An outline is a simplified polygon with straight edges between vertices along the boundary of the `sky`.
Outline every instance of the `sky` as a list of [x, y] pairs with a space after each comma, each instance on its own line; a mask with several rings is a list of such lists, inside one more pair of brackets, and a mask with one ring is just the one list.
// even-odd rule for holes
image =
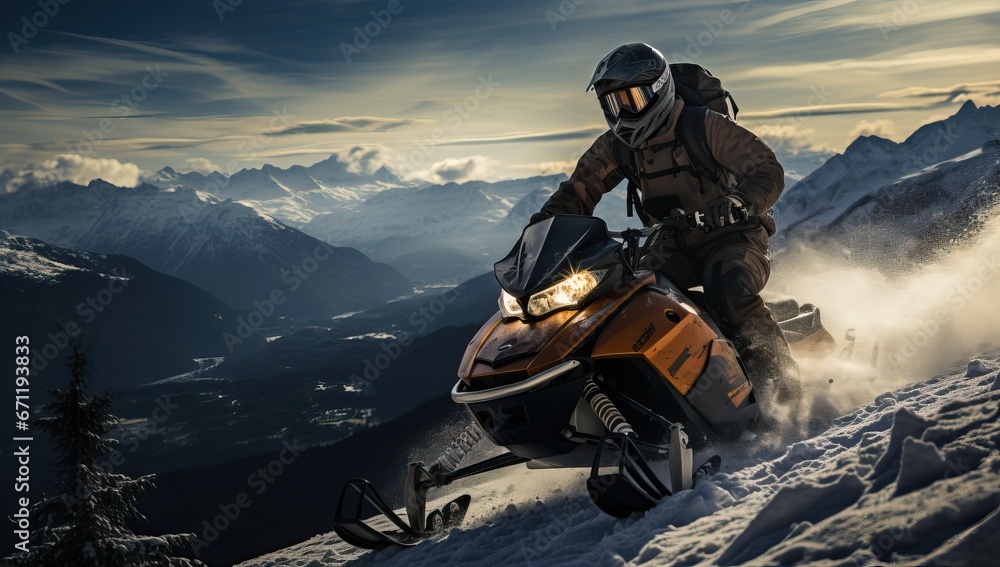
[[584, 90], [597, 62], [619, 44], [641, 40], [656, 47], [671, 61], [694, 61], [721, 78], [741, 106], [738, 121], [784, 152], [840, 152], [858, 135], [875, 134], [900, 141], [920, 125], [953, 114], [964, 100], [995, 106], [1000, 99], [1000, 4], [993, 0], [943, 1], [816, 0], [805, 2], [750, 0], [683, 0], [672, 2], [573, 0], [438, 1], [420, 0], [291, 0], [178, 0], [167, 2], [72, 0], [6, 1], [0, 20], [0, 169], [17, 170], [31, 163], [79, 174], [129, 179], [168, 165], [180, 171], [236, 171], [243, 167], [307, 165], [337, 154], [369, 170], [385, 163], [403, 175], [430, 180], [498, 179], [566, 171], [606, 126], [593, 93]]

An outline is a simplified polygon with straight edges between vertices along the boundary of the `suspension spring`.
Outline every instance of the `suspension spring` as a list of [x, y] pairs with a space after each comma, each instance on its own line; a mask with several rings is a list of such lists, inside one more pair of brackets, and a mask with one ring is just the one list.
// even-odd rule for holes
[[444, 472], [451, 472], [457, 469], [468, 452], [483, 438], [484, 434], [477, 423], [472, 423], [464, 428], [460, 434], [454, 439], [448, 447], [432, 464], [431, 468], [440, 470]]
[[633, 429], [613, 403], [601, 390], [599, 386], [594, 382], [593, 378], [588, 378], [587, 382], [584, 387], [583, 396], [607, 428], [611, 433], [622, 434], [634, 438], [638, 437]]

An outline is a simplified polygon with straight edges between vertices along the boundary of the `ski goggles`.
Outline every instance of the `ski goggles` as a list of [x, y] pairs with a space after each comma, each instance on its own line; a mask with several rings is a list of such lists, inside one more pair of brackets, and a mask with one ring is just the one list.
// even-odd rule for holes
[[651, 86], [646, 85], [625, 88], [607, 93], [599, 97], [600, 103], [604, 112], [614, 118], [616, 118], [623, 113], [637, 114], [647, 107], [656, 95]]

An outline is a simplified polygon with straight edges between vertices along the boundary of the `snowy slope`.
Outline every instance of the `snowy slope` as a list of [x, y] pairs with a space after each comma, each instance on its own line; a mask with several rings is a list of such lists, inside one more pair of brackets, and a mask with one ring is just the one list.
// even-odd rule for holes
[[916, 261], [925, 260], [976, 235], [993, 215], [992, 210], [1000, 201], [1000, 140], [989, 142], [982, 147], [956, 158], [937, 163], [888, 183], [853, 203], [837, 216], [826, 221], [826, 226], [816, 232], [812, 240], [836, 242], [851, 252], [856, 260], [880, 265], [883, 269], [906, 268]]
[[[995, 550], [994, 537], [1000, 527], [1000, 385], [998, 352], [959, 369], [876, 397], [874, 401], [833, 420], [823, 418], [824, 380], [812, 381], [813, 423], [826, 422], [823, 432], [799, 442], [789, 427], [776, 438], [763, 437], [719, 448], [725, 465], [722, 473], [688, 491], [671, 497], [643, 516], [618, 521], [597, 511], [583, 491], [583, 475], [565, 471], [514, 471], [470, 491], [475, 495], [467, 524], [442, 538], [410, 549], [365, 553], [350, 548], [331, 533], [242, 564], [246, 567], [352, 565], [420, 566], [459, 565], [780, 565], [797, 564], [866, 565], [884, 562], [929, 565], [988, 565]], [[850, 369], [833, 370], [835, 384]]]
[[781, 236], [786, 239], [810, 237], [851, 209], [864, 199], [870, 198], [882, 187], [908, 175], [933, 170], [935, 165], [969, 154], [991, 141], [1000, 139], [1000, 107], [983, 106], [978, 108], [968, 100], [956, 114], [946, 119], [922, 126], [901, 143], [874, 136], [862, 136], [846, 148], [843, 154], [837, 154], [793, 187], [784, 193], [774, 209], [782, 232]]

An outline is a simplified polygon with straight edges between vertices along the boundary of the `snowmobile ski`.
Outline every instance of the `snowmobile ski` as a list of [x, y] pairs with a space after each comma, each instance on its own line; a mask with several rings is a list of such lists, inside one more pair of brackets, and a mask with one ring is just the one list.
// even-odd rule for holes
[[[375, 490], [372, 484], [362, 479], [351, 479], [342, 493], [336, 509], [336, 516], [333, 522], [334, 531], [347, 543], [365, 549], [380, 549], [393, 546], [409, 547], [425, 539], [461, 524], [471, 503], [471, 495], [463, 495], [450, 501], [440, 508], [430, 512], [425, 519], [425, 529], [419, 530], [413, 529], [389, 507]], [[386, 529], [379, 529], [371, 525], [373, 518], [377, 523], [380, 517], [383, 524], [387, 520], [393, 527]], [[353, 510], [344, 506], [355, 499]]]
[[718, 454], [709, 459], [698, 468], [693, 475], [694, 485], [695, 487], [700, 481], [705, 480], [718, 473], [721, 469], [721, 458]]
[[[612, 516], [624, 519], [634, 512], [641, 512], [651, 509], [664, 497], [672, 494], [652, 469], [640, 453], [635, 441], [623, 434], [609, 434], [598, 445], [587, 486], [589, 495], [598, 508]], [[600, 474], [603, 462], [603, 451], [609, 448], [616, 450], [617, 471], [609, 474]]]

